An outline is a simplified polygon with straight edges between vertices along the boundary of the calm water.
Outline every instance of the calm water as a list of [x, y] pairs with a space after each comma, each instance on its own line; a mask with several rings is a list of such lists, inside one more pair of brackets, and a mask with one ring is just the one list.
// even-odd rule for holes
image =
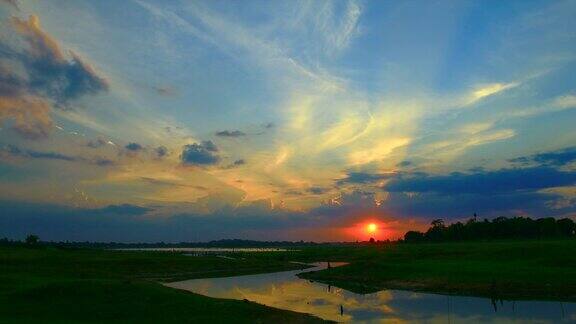
[[296, 250], [291, 250], [280, 248], [207, 248], [197, 247], [195, 248], [133, 248], [117, 249], [115, 250], [130, 251], [149, 251], [172, 252], [185, 252], [208, 253], [224, 253], [247, 252], [275, 252], [298, 251]]
[[[356, 294], [345, 290], [298, 278], [294, 275], [302, 271], [288, 271], [274, 273], [221, 278], [187, 280], [166, 284], [170, 287], [186, 290], [213, 297], [222, 298], [245, 299], [278, 308], [313, 314], [322, 318], [341, 322], [370, 323], [384, 322], [389, 323], [413, 322], [424, 323], [547, 323], [576, 322], [576, 303], [567, 303], [536, 301], [508, 301], [492, 303], [491, 299], [471, 297], [460, 297], [392, 290], [387, 290], [365, 295]], [[340, 314], [342, 305], [344, 315]]]

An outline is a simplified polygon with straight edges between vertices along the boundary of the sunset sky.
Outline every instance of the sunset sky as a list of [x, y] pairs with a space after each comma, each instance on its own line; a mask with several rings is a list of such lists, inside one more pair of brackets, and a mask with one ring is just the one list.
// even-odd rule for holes
[[[477, 213], [481, 219], [499, 216], [576, 217], [576, 1], [155, 1], [145, 0], [123, 1], [0, 1], [0, 237], [19, 238], [33, 232], [45, 240], [152, 241], [195, 241], [227, 238], [330, 241], [399, 238], [409, 229], [425, 229], [432, 219], [465, 220]], [[377, 224], [376, 234], [366, 232], [369, 223]]]

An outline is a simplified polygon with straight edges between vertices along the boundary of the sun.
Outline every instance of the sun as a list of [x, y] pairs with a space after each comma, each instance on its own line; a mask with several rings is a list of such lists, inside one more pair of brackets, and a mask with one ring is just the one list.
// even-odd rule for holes
[[367, 231], [370, 233], [375, 233], [377, 229], [377, 225], [375, 223], [371, 223], [367, 225]]

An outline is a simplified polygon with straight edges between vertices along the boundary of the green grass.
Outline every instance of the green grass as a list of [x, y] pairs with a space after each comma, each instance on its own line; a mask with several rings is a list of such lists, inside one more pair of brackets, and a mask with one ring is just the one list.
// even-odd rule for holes
[[349, 261], [349, 265], [328, 270], [305, 273], [301, 277], [324, 282], [360, 293], [368, 293], [383, 289], [401, 289], [462, 295], [470, 295], [509, 299], [542, 299], [576, 301], [576, 241], [572, 240], [562, 241], [525, 241], [409, 244], [378, 245], [374, 246], [308, 249], [301, 252], [300, 260], [314, 260]]
[[61, 323], [87, 322], [180, 323], [225, 323], [318, 322], [316, 318], [303, 314], [271, 308], [250, 302], [211, 298], [162, 286], [158, 281], [267, 272], [298, 268], [298, 266], [279, 260], [246, 257], [241, 260], [232, 260], [214, 257], [189, 257], [177, 254], [153, 252], [128, 252], [80, 249], [0, 247], [0, 323], [56, 322]]
[[129, 252], [83, 249], [0, 247], [0, 323], [61, 322], [149, 322], [272, 323], [314, 322], [319, 320], [308, 315], [275, 309], [249, 302], [211, 298], [162, 286], [159, 282], [165, 281], [259, 273], [294, 269], [302, 267], [287, 261], [345, 261], [351, 263], [346, 266], [302, 274], [306, 278], [324, 282], [356, 292], [367, 293], [387, 288], [511, 299], [542, 299], [576, 301], [576, 241], [530, 241], [365, 245], [305, 247], [297, 251], [281, 253], [241, 253], [236, 260], [213, 257], [189, 257], [172, 253], [150, 252]]

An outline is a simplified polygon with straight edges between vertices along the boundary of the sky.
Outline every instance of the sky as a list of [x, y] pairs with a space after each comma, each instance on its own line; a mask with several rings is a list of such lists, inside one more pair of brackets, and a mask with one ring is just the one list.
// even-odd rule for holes
[[[400, 238], [408, 229], [426, 229], [431, 220], [462, 221], [477, 213], [481, 219], [501, 216], [576, 217], [576, 1], [219, 1], [163, 1], [141, 0], [112, 1], [0, 0], [0, 237], [20, 239], [33, 232], [45, 240], [141, 242], [200, 241], [229, 238], [268, 240], [345, 241]], [[365, 232], [368, 223], [378, 224], [377, 233]]]

